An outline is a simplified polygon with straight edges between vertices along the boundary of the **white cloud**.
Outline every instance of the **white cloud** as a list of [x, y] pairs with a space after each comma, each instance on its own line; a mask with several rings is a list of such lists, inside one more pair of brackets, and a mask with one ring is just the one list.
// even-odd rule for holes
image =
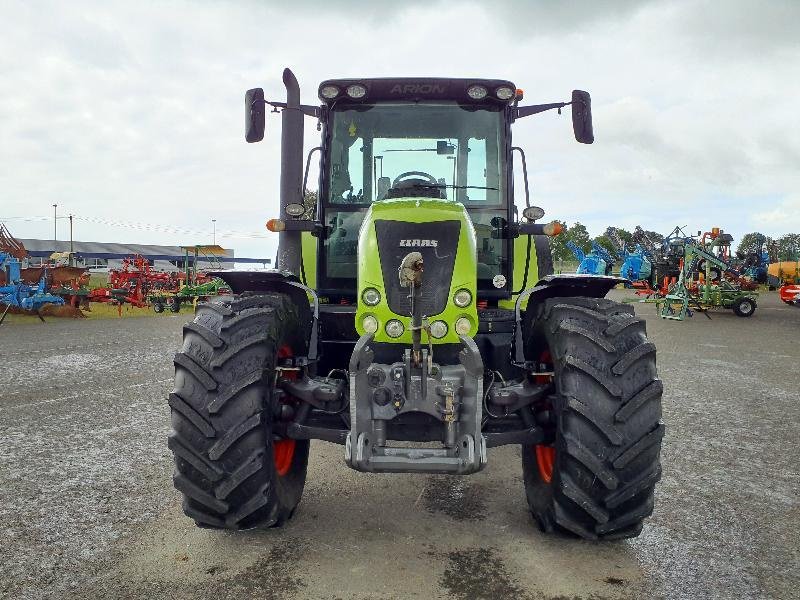
[[790, 232], [796, 232], [800, 231], [800, 196], [796, 195], [795, 196], [783, 199], [773, 208], [754, 212], [752, 216], [753, 222], [757, 225], [765, 229], [773, 231]]
[[[263, 222], [277, 212], [280, 119], [269, 117], [266, 142], [252, 146], [243, 142], [243, 92], [261, 84], [272, 98], [282, 97], [281, 68], [291, 65], [300, 79], [304, 101], [313, 103], [317, 82], [327, 77], [413, 75], [507, 77], [525, 89], [527, 102], [564, 100], [574, 86], [593, 92], [596, 145], [580, 146], [572, 139], [568, 114], [547, 113], [517, 123], [514, 142], [527, 150], [535, 199], [553, 216], [582, 221], [596, 234], [610, 224], [668, 231], [677, 223], [698, 230], [718, 225], [738, 235], [758, 227], [773, 235], [798, 228], [796, 199], [800, 180], [800, 119], [794, 105], [800, 94], [800, 48], [792, 27], [799, 15], [796, 2], [679, 2], [565, 3], [372, 2], [366, 14], [362, 3], [302, 1], [290, 4], [178, 2], [174, 3], [16, 3], [5, 6], [0, 50], [0, 217], [49, 215], [57, 201], [60, 211], [120, 221], [166, 224], [209, 233], [215, 217], [220, 240], [241, 255], [272, 255], [275, 240], [240, 237], [263, 232]], [[192, 243], [200, 237], [111, 227], [82, 220], [75, 234], [82, 239]], [[50, 237], [52, 222], [12, 220], [7, 224], [18, 237]], [[306, 147], [315, 146], [314, 122], [306, 120]]]

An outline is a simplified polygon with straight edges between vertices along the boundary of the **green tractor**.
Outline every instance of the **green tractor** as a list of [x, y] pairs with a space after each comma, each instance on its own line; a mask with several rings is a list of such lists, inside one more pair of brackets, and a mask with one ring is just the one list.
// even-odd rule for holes
[[[266, 106], [282, 113], [280, 217], [267, 224], [280, 235], [276, 271], [219, 272], [235, 295], [198, 305], [194, 321], [185, 326], [183, 348], [175, 357], [175, 388], [169, 398], [173, 431], [168, 441], [176, 462], [174, 484], [183, 493], [183, 511], [201, 527], [236, 529], [279, 526], [291, 518], [303, 494], [311, 439], [342, 444], [345, 465], [362, 472], [469, 475], [486, 467], [490, 448], [509, 444], [521, 447], [525, 490], [530, 511], [543, 531], [560, 531], [591, 539], [636, 537], [653, 509], [654, 486], [660, 477], [662, 385], [656, 374], [655, 349], [631, 307], [604, 298], [621, 279], [604, 276], [553, 276], [548, 237], [559, 233], [559, 223], [539, 224], [544, 211], [530, 205], [525, 154], [511, 143], [511, 127], [518, 119], [570, 105], [576, 140], [587, 144], [593, 141], [589, 93], [575, 90], [570, 101], [521, 107], [522, 92], [505, 80], [405, 78], [327, 80], [318, 87], [320, 105], [301, 105], [298, 81], [288, 68], [283, 74], [286, 102], [267, 101], [261, 88], [246, 92], [246, 141], [259, 142], [264, 136]], [[315, 119], [321, 134], [319, 193], [315, 207], [303, 204], [311, 153], [303, 164], [303, 118]], [[520, 217], [514, 198], [513, 158], [518, 155], [526, 205]]]

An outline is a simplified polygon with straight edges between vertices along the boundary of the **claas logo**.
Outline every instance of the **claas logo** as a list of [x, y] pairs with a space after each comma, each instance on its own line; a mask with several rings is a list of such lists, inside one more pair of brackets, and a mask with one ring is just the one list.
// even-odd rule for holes
[[431, 247], [435, 248], [438, 247], [438, 240], [422, 239], [400, 239], [400, 247]]

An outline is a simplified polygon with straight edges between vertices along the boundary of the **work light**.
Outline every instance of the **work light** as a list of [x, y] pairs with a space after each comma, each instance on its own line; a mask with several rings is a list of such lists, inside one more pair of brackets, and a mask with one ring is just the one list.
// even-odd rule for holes
[[359, 99], [363, 98], [366, 94], [366, 89], [363, 85], [359, 84], [352, 84], [346, 88], [346, 93], [350, 98], [355, 99]]
[[475, 84], [469, 87], [467, 91], [468, 96], [474, 100], [480, 100], [486, 97], [488, 93], [488, 91], [484, 86]]
[[338, 87], [331, 85], [327, 85], [322, 87], [320, 91], [321, 96], [327, 99], [333, 99], [338, 96], [340, 91]]
[[509, 87], [505, 86], [501, 86], [495, 90], [495, 94], [497, 98], [504, 101], [513, 98], [515, 94], [515, 90]]

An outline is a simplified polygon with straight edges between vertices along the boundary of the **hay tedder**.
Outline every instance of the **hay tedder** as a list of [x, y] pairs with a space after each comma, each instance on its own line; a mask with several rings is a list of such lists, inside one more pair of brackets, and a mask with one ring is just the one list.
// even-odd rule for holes
[[[183, 347], [175, 357], [175, 387], [169, 398], [173, 431], [168, 440], [175, 459], [174, 485], [183, 495], [183, 511], [201, 527], [237, 529], [278, 526], [293, 517], [304, 489], [311, 439], [342, 444], [344, 465], [364, 473], [438, 473], [467, 476], [486, 467], [493, 447], [512, 444], [521, 449], [523, 479], [529, 510], [542, 529], [607, 540], [637, 536], [652, 509], [660, 468], [662, 385], [656, 374], [655, 348], [630, 306], [604, 298], [622, 279], [603, 275], [553, 275], [548, 238], [560, 232], [559, 223], [537, 224], [545, 212], [529, 203], [525, 153], [511, 143], [512, 129], [519, 120], [570, 105], [575, 138], [584, 145], [594, 142], [589, 94], [575, 89], [571, 101], [521, 106], [522, 92], [507, 80], [406, 78], [326, 80], [318, 86], [319, 105], [301, 105], [298, 81], [288, 68], [283, 75], [287, 101], [266, 100], [262, 89], [248, 90], [245, 100], [246, 141], [263, 139], [267, 107], [282, 112], [280, 214], [267, 225], [279, 238], [276, 271], [219, 271], [235, 295], [198, 304], [195, 320], [185, 326]], [[319, 194], [316, 206], [304, 205], [303, 121], [312, 118], [321, 129]], [[524, 209], [515, 206], [513, 162], [515, 158], [525, 180]]]
[[167, 309], [173, 312], [179, 312], [182, 304], [190, 303], [194, 304], [198, 301], [222, 294], [230, 293], [230, 287], [221, 279], [210, 275], [197, 269], [198, 259], [202, 256], [205, 261], [219, 268], [220, 263], [215, 261], [216, 257], [225, 256], [225, 251], [222, 247], [215, 245], [182, 246], [185, 253], [184, 262], [184, 272], [172, 276], [169, 285], [155, 285], [147, 297], [155, 312], [160, 313]]
[[709, 232], [704, 233], [699, 240], [683, 238], [684, 255], [679, 276], [676, 282], [669, 286], [667, 293], [656, 299], [660, 317], [665, 319], [682, 320], [697, 310], [708, 316], [708, 310], [714, 308], [730, 309], [738, 317], [751, 317], [756, 311], [758, 294], [752, 289], [749, 281], [743, 279], [730, 263], [730, 247], [733, 237], [718, 228], [714, 228]]

